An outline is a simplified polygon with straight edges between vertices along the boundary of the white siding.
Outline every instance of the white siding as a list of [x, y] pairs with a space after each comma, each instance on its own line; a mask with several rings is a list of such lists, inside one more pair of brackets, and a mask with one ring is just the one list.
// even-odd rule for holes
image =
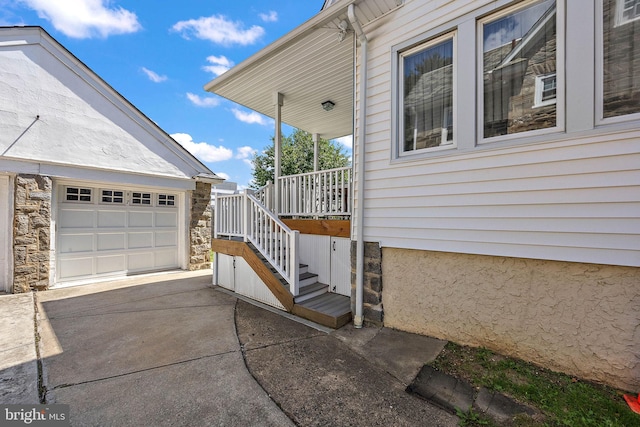
[[[640, 123], [633, 122], [573, 132], [531, 137], [522, 141], [476, 146], [476, 116], [460, 118], [457, 125], [461, 148], [432, 156], [415, 156], [396, 160], [393, 155], [392, 114], [392, 46], [414, 39], [456, 29], [466, 37], [475, 34], [475, 14], [460, 17], [475, 10], [489, 12], [493, 1], [409, 1], [388, 19], [365, 27], [369, 40], [366, 137], [365, 216], [364, 240], [380, 242], [382, 246], [415, 249], [621, 265], [640, 266]], [[588, 116], [593, 111], [573, 111], [566, 118]], [[579, 125], [566, 124], [566, 129], [585, 128], [583, 119]], [[467, 55], [475, 50], [474, 46], [459, 50]], [[466, 64], [472, 62], [466, 57], [457, 60]], [[569, 99], [567, 109], [577, 107]], [[459, 38], [458, 44], [468, 43], [468, 39]], [[459, 111], [468, 111], [468, 106], [458, 106]], [[476, 84], [467, 80], [458, 84]]]

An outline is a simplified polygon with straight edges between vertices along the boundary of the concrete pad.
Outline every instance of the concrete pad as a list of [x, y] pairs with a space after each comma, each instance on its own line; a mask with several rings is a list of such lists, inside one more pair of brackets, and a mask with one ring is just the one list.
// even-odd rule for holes
[[303, 326], [270, 312], [258, 313], [247, 304], [239, 302], [236, 311], [236, 322], [240, 340], [243, 345], [243, 337], [257, 337], [262, 330], [286, 331], [296, 329], [293, 339], [285, 334], [281, 338], [271, 337], [269, 345], [245, 347], [245, 359], [250, 371], [262, 386], [297, 425], [312, 426], [340, 425], [395, 426], [457, 426], [457, 417], [405, 392], [405, 386], [395, 378], [357, 354], [334, 336], [304, 330]]
[[246, 370], [240, 352], [236, 351], [116, 377], [58, 389], [55, 394], [60, 403], [70, 404], [72, 425], [93, 426], [115, 425], [146, 426], [172, 425], [179, 426], [292, 426], [291, 422], [268, 397]]
[[443, 349], [447, 342], [442, 340], [387, 328], [365, 327], [361, 329], [356, 329], [351, 325], [347, 325], [334, 334], [347, 345], [372, 363], [374, 363], [396, 377], [406, 385], [410, 384], [425, 364], [433, 361]]
[[[95, 295], [66, 298], [59, 302], [68, 310], [68, 315], [60, 311], [57, 299], [41, 303], [40, 315], [51, 325], [41, 332], [45, 358], [44, 363], [48, 370], [48, 388], [55, 388], [65, 384], [76, 384], [232, 351], [238, 350], [238, 343], [233, 326], [233, 305], [229, 303], [220, 303], [220, 299], [231, 302], [227, 296], [221, 295], [216, 299], [211, 288], [185, 291], [181, 294], [157, 295], [153, 293], [154, 283], [131, 288], [140, 292], [140, 296], [128, 293], [124, 296], [116, 289], [116, 296], [104, 291], [98, 294], [104, 301], [102, 308], [91, 301], [93, 309], [89, 311], [81, 309], [87, 305], [83, 298], [92, 299]], [[61, 314], [53, 317], [48, 315], [49, 310]], [[118, 299], [127, 298], [118, 305]], [[56, 346], [52, 351], [49, 344]], [[129, 297], [134, 297], [134, 302], [130, 301]], [[215, 327], [224, 324], [228, 327]], [[72, 306], [81, 307], [75, 310]]]
[[0, 348], [0, 404], [39, 404], [38, 389], [38, 374], [34, 319], [34, 305], [33, 294], [4, 295], [0, 296]]
[[[284, 342], [297, 340], [326, 335], [325, 333], [309, 327], [297, 322], [291, 321], [277, 314], [272, 313], [268, 311], [249, 303], [238, 301], [237, 309], [242, 311], [244, 315], [236, 317], [236, 323], [238, 338], [245, 351], [277, 344]], [[268, 318], [272, 321], [260, 322], [260, 320], [264, 316]]]

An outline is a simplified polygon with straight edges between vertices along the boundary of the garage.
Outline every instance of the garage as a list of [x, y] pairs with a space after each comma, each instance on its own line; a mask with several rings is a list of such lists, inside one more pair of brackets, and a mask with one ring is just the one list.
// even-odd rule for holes
[[184, 191], [142, 188], [127, 188], [111, 185], [93, 185], [71, 183], [57, 185], [56, 274], [58, 283], [100, 277], [118, 276], [180, 268], [182, 263], [179, 255], [182, 251], [184, 236], [183, 221]]

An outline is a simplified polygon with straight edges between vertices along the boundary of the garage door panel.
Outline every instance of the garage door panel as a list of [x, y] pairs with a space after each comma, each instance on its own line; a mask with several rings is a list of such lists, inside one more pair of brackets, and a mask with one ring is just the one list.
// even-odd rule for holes
[[173, 266], [177, 263], [177, 255], [175, 251], [157, 251], [155, 254], [155, 268], [169, 268]]
[[156, 242], [155, 247], [160, 247], [177, 246], [177, 231], [168, 231], [166, 232], [155, 232]]
[[122, 228], [126, 227], [126, 211], [98, 211], [98, 222], [97, 226], [100, 228]]
[[149, 228], [153, 227], [153, 212], [129, 212], [129, 227], [136, 227], [141, 228], [145, 227]]
[[129, 249], [134, 249], [153, 248], [153, 232], [149, 231], [150, 232], [128, 232], [128, 245]]
[[60, 229], [81, 228], [90, 228], [94, 227], [94, 212], [92, 211], [75, 209], [66, 209], [64, 208], [60, 210], [58, 225]]
[[124, 254], [119, 254], [117, 255], [100, 256], [96, 258], [96, 274], [104, 274], [122, 272], [126, 271], [126, 258]]
[[60, 277], [69, 278], [75, 278], [93, 275], [93, 257], [89, 257], [79, 258], [75, 257], [73, 258], [68, 258], [59, 260], [59, 269]]
[[156, 227], [177, 227], [177, 212], [157, 212], [156, 215], [156, 221], [155, 223]]
[[89, 252], [93, 251], [93, 247], [94, 235], [86, 233], [87, 234], [68, 234], [60, 235], [58, 241], [58, 246], [57, 251], [62, 254], [80, 252]]
[[128, 267], [128, 271], [139, 271], [150, 270], [155, 268], [154, 261], [154, 252], [142, 252], [140, 253], [129, 254], [127, 257]]
[[125, 232], [119, 233], [102, 233], [97, 235], [97, 251], [118, 250], [125, 250]]

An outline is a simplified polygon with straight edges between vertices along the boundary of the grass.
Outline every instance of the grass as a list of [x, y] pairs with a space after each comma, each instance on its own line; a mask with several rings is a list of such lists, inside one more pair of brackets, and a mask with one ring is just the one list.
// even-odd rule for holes
[[[515, 359], [502, 356], [483, 348], [464, 347], [450, 342], [431, 366], [446, 373], [466, 380], [476, 387], [482, 386], [503, 393], [538, 409], [542, 414], [543, 420], [526, 416], [520, 417], [507, 425], [520, 427], [539, 426], [631, 427], [640, 425], [640, 416], [631, 411], [622, 397], [623, 393], [612, 388], [584, 381], [573, 377], [558, 373]], [[466, 414], [459, 414], [462, 426], [500, 426], [481, 414], [472, 411]]]

